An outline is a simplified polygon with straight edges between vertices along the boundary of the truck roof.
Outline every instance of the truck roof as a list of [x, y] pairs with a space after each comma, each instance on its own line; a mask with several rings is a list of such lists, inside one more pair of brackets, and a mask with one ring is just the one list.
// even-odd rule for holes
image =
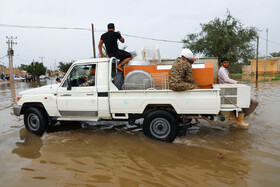
[[99, 63], [106, 62], [110, 61], [110, 58], [91, 58], [89, 59], [85, 59], [76, 61], [72, 64], [76, 64], [74, 65], [78, 64], [82, 64], [95, 63]]

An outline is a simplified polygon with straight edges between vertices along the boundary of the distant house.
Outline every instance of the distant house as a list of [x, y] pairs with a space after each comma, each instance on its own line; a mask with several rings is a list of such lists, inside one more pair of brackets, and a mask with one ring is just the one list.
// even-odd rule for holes
[[3, 74], [5, 71], [5, 66], [4, 65], [0, 65], [0, 74]]
[[[24, 77], [26, 73], [26, 71], [21, 71], [17, 68], [15, 68], [14, 67], [13, 72], [15, 75], [20, 75], [18, 76]], [[0, 74], [8, 75], [9, 73], [9, 68], [6, 67], [2, 65], [0, 65]]]
[[[258, 73], [261, 74], [267, 73], [274, 74], [279, 74], [280, 70], [280, 57], [276, 57], [272, 58], [266, 58], [268, 59], [262, 58], [258, 59]], [[251, 73], [255, 74], [256, 72], [256, 59], [249, 60], [251, 63], [250, 67], [243, 67], [244, 70], [241, 71], [245, 74], [251, 74]]]

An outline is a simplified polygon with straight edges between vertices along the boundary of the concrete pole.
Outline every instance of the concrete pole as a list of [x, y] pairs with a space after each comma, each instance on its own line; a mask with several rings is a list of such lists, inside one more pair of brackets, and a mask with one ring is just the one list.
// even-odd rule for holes
[[13, 38], [14, 37], [7, 37], [7, 36], [5, 37], [9, 40], [6, 43], [8, 44], [8, 48], [9, 62], [9, 76], [10, 76], [9, 80], [12, 81], [13, 81], [13, 54], [14, 56], [13, 44], [17, 44], [18, 43], [14, 43], [13, 40], [14, 39], [18, 38], [17, 37]]
[[13, 57], [14, 53], [13, 46], [13, 42], [11, 39], [11, 50], [10, 48], [11, 54], [10, 56], [11, 60], [10, 73], [11, 75], [12, 73], [12, 80], [10, 75], [10, 80], [13, 81], [14, 81], [13, 77], [14, 73], [13, 68]]
[[266, 30], [266, 54], [264, 64], [264, 73], [266, 73], [266, 65], [268, 54], [268, 27]]
[[257, 36], [257, 45], [256, 58], [256, 84], [258, 81], [258, 55], [259, 41], [259, 36]]
[[11, 55], [12, 55], [11, 46], [11, 40], [8, 38], [7, 37], [8, 41], [6, 42], [8, 45], [8, 51], [7, 51], [9, 58], [9, 80], [12, 81], [13, 81], [13, 65]]

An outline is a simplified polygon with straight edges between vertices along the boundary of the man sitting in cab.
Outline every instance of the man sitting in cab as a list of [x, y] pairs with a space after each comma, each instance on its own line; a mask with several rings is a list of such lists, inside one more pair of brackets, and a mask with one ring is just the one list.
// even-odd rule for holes
[[85, 81], [82, 85], [81, 83], [81, 86], [95, 86], [95, 65], [92, 65], [90, 70], [90, 74], [86, 77], [86, 76], [83, 77]]

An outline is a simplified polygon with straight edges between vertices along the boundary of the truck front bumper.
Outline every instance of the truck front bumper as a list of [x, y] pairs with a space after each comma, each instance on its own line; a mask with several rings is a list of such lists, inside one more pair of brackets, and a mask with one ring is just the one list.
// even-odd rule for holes
[[13, 108], [14, 113], [16, 116], [20, 116], [20, 114], [22, 106], [18, 105], [14, 105]]

